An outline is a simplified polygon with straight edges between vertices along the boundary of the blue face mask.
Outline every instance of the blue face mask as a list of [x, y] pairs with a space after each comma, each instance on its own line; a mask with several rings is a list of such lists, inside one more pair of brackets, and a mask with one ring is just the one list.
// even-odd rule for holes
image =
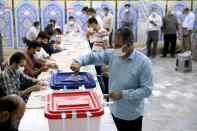
[[153, 12], [152, 15], [155, 17], [157, 14], [157, 12]]
[[171, 14], [174, 15], [175, 13], [174, 9], [173, 11], [172, 9]]

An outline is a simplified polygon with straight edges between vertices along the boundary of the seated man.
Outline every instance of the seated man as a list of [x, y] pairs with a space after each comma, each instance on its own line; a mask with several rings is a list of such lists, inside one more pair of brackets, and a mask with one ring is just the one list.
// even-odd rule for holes
[[6, 96], [1, 99], [0, 100], [0, 127], [1, 131], [18, 131], [18, 128], [21, 120], [24, 114], [25, 110], [25, 104], [23, 100], [18, 96], [13, 94], [11, 95]]
[[37, 78], [40, 73], [43, 72], [47, 71], [50, 68], [56, 69], [59, 67], [55, 64], [46, 64], [39, 61], [32, 56], [37, 52], [40, 52], [42, 46], [39, 42], [35, 41], [31, 41], [27, 49], [23, 51], [25, 52], [24, 53], [26, 57], [26, 63], [24, 73], [31, 77]]
[[82, 29], [80, 25], [74, 22], [74, 18], [75, 17], [71, 16], [69, 18], [69, 23], [67, 23], [64, 27], [63, 35], [64, 33], [64, 35], [72, 33], [83, 33]]
[[63, 49], [58, 46], [56, 45], [58, 45], [54, 39], [53, 40], [55, 32], [54, 30], [46, 30], [46, 32], [49, 36], [50, 40], [49, 40], [48, 44], [44, 45], [43, 48], [49, 55], [56, 53], [61, 52]]
[[57, 28], [60, 28], [60, 26], [56, 25], [56, 21], [53, 19], [51, 19], [50, 22], [50, 24], [52, 24], [54, 28], [53, 29], [53, 30]]
[[39, 29], [40, 25], [38, 21], [34, 22], [34, 23], [33, 27], [30, 28], [26, 35], [27, 39], [31, 41], [31, 40], [35, 40], [37, 38], [39, 31]]
[[[16, 94], [23, 97], [24, 96], [33, 91], [38, 91], [40, 90], [40, 86], [37, 84], [42, 83], [42, 82], [36, 79], [32, 78], [28, 76], [21, 71], [23, 71], [26, 64], [26, 59], [25, 55], [21, 52], [16, 52], [11, 56], [10, 61], [8, 66], [4, 71], [0, 73], [0, 97], [2, 97], [11, 94]], [[28, 84], [32, 84], [33, 86], [26, 89], [22, 91], [21, 92], [20, 84], [21, 82], [28, 83]]]
[[[34, 57], [34, 58], [38, 59], [42, 62], [45, 63], [46, 61], [46, 59], [51, 59], [48, 53], [46, 53], [46, 52], [43, 48], [43, 47], [42, 47], [40, 51], [41, 52], [35, 52], [37, 53], [33, 55]], [[44, 46], [48, 43], [49, 39], [49, 38], [48, 34], [44, 31], [41, 31], [38, 35], [37, 39], [35, 40], [41, 43], [43, 45], [41, 46]]]

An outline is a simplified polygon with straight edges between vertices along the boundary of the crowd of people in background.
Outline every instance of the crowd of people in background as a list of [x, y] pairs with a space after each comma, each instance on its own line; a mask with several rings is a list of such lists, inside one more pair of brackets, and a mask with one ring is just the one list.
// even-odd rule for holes
[[[115, 31], [113, 30], [114, 24], [114, 16], [112, 15], [107, 7], [103, 8], [104, 15], [103, 21], [94, 8], [83, 7], [82, 12], [86, 15], [87, 23], [87, 27], [85, 31], [83, 31], [81, 26], [75, 22], [75, 18], [72, 16], [69, 17], [68, 23], [64, 25], [63, 30], [57, 25], [55, 20], [51, 20], [45, 28], [40, 31], [40, 23], [36, 21], [24, 37], [23, 40], [26, 45], [26, 49], [21, 52], [16, 52], [9, 58], [8, 65], [2, 68], [3, 69], [0, 73], [0, 127], [6, 130], [17, 129], [19, 122], [13, 125], [10, 121], [21, 107], [20, 118], [22, 118], [24, 111], [24, 101], [27, 101], [30, 93], [34, 91], [39, 91], [41, 87], [47, 85], [42, 81], [37, 79], [41, 72], [46, 72], [49, 68], [58, 69], [58, 65], [54, 63], [52, 64], [48, 61], [54, 61], [51, 57], [52, 54], [60, 52], [63, 50], [60, 45], [61, 43], [61, 35], [67, 35], [75, 33], [81, 34], [85, 34], [93, 53], [85, 57], [78, 59], [78, 62], [71, 66], [74, 71], [74, 68], [88, 64], [96, 64], [95, 68], [100, 86], [104, 94], [108, 93], [108, 81], [106, 76], [110, 76], [114, 81], [110, 81], [109, 85], [116, 87], [119, 83], [115, 81], [119, 81], [114, 74], [118, 76], [117, 71], [120, 67], [125, 68], [121, 79], [123, 82], [129, 78], [122, 77], [130, 70], [127, 65], [134, 65], [133, 61], [138, 61], [138, 65], [136, 67], [136, 71], [143, 71], [139, 73], [150, 76], [150, 78], [139, 76], [134, 76], [137, 78], [131, 78], [131, 79], [136, 87], [141, 83], [134, 81], [140, 78], [141, 82], [146, 82], [143, 86], [144, 90], [140, 90], [134, 94], [132, 94], [128, 91], [120, 92], [114, 92], [109, 97], [115, 100], [117, 100], [123, 97], [127, 99], [116, 105], [117, 107], [112, 107], [112, 113], [116, 124], [120, 130], [123, 125], [127, 127], [137, 124], [136, 131], [141, 129], [143, 108], [131, 103], [134, 100], [129, 98], [130, 94], [139, 100], [149, 96], [153, 88], [151, 66], [150, 61], [143, 56], [134, 49], [133, 44], [135, 40], [133, 36], [134, 32], [134, 15], [131, 10], [129, 4], [124, 5], [124, 14], [123, 19], [116, 21], [123, 26], [117, 31], [113, 42], [112, 38]], [[191, 51], [191, 35], [193, 28], [195, 16], [187, 7], [182, 11], [187, 15], [183, 23], [177, 21], [174, 10], [171, 6], [168, 10], [168, 14], [163, 18], [159, 15], [156, 8], [153, 8], [151, 14], [147, 20], [147, 28], [146, 32], [147, 36], [147, 40], [146, 44], [148, 49], [147, 56], [154, 58], [156, 57], [159, 32], [161, 30], [164, 37], [164, 50], [162, 58], [166, 57], [168, 52], [169, 44], [171, 44], [171, 57], [175, 59], [175, 54], [177, 34], [180, 30], [178, 26], [182, 24], [183, 32], [183, 45], [184, 51]], [[114, 48], [114, 53], [115, 55], [123, 58], [123, 60], [112, 56], [111, 51], [106, 50], [110, 48]], [[121, 106], [125, 107], [125, 113], [121, 114], [122, 110], [117, 108]], [[123, 67], [119, 62], [128, 59], [130, 59], [124, 63], [125, 67]], [[124, 96], [114, 97], [121, 94], [120, 93]], [[153, 42], [153, 49], [150, 47]], [[105, 65], [109, 64], [110, 69]], [[135, 56], [130, 53], [135, 52]], [[91, 63], [93, 58], [95, 63]], [[112, 62], [116, 63], [117, 67], [112, 63]], [[125, 85], [125, 88], [129, 88], [129, 86]], [[130, 72], [131, 75], [136, 72]], [[126, 81], [128, 85], [130, 80]], [[132, 107], [127, 107], [126, 105], [130, 105]], [[140, 62], [138, 58], [142, 58]], [[140, 110], [140, 112], [136, 112], [136, 110]], [[9, 94], [16, 94], [17, 96]], [[5, 115], [7, 114], [13, 114], [11, 115]], [[140, 105], [143, 106], [142, 102]]]

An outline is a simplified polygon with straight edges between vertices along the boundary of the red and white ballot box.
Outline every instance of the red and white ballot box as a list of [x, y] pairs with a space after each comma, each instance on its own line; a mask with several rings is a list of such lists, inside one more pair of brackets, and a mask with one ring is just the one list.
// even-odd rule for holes
[[104, 109], [99, 99], [99, 98], [95, 92], [88, 91], [85, 91], [81, 92], [73, 92], [55, 93], [49, 94], [46, 96], [45, 109], [45, 117], [48, 118], [49, 128], [50, 131], [99, 131], [100, 129], [100, 125], [101, 117], [104, 113]]

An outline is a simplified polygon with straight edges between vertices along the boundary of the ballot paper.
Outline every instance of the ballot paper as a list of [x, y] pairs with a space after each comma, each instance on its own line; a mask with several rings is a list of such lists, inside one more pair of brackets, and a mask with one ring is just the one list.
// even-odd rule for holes
[[83, 80], [82, 77], [83, 76], [72, 74], [70, 77], [66, 78], [66, 81], [82, 81]]

